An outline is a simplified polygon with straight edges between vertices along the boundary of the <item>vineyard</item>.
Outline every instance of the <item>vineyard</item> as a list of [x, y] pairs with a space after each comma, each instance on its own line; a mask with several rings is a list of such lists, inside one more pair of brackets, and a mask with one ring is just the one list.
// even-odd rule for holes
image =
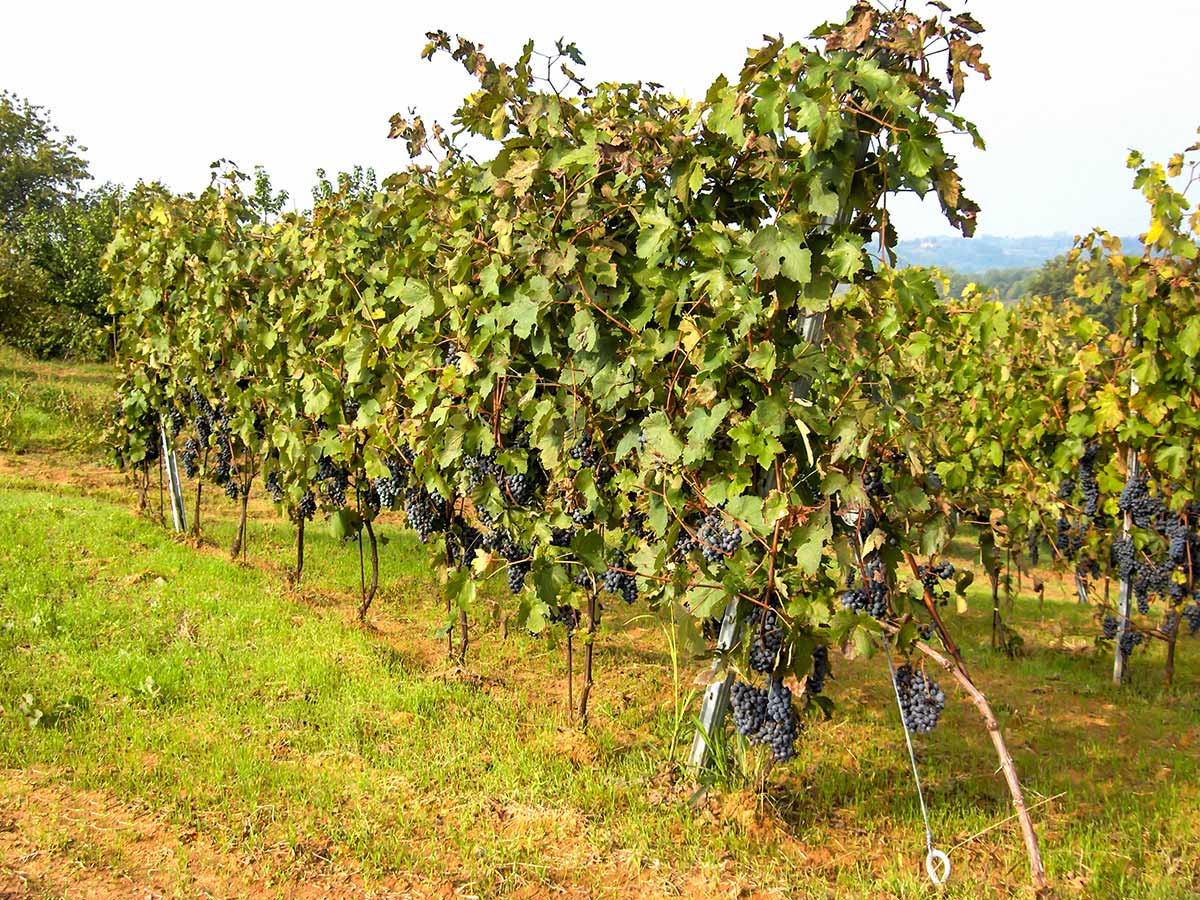
[[[996, 896], [1179, 897], [1200, 891], [1195, 754], [1200, 606], [1199, 216], [1188, 207], [1200, 143], [1159, 164], [1131, 152], [1128, 167], [1148, 210], [1137, 256], [1101, 230], [1076, 240], [1074, 295], [1002, 303], [971, 286], [955, 297], [937, 269], [897, 268], [889, 201], [906, 192], [936, 197], [948, 223], [970, 237], [978, 216], [946, 140], [983, 152], [983, 136], [956, 108], [972, 80], [990, 78], [974, 17], [860, 5], [797, 44], [771, 38], [694, 102], [653, 83], [587, 83], [580, 48], [564, 41], [505, 63], [465, 38], [430, 32], [430, 66], [460, 65], [478, 83], [445, 128], [411, 113], [390, 120], [413, 163], [377, 188], [348, 177], [316, 196], [312, 211], [286, 214], [268, 183], [222, 160], [198, 196], [142, 184], [127, 198], [105, 258], [118, 367], [68, 375], [58, 396], [16, 355], [0, 410], [3, 652], [6, 781], [0, 811], [79, 801], [67, 788], [123, 798], [111, 817], [170, 823], [173, 866], [193, 852], [210, 881], [149, 881], [154, 891], [311, 896]], [[116, 403], [92, 410], [92, 378], [115, 383]], [[1110, 328], [1087, 311], [1115, 293], [1121, 311]]]

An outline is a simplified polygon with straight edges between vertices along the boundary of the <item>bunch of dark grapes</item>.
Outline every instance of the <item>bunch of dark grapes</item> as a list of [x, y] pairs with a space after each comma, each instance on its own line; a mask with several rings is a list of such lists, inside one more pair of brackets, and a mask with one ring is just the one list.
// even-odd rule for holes
[[462, 518], [456, 518], [447, 532], [446, 545], [448, 565], [453, 566], [466, 567], [472, 563], [477, 553], [484, 548], [484, 535]]
[[1135, 566], [1135, 548], [1131, 539], [1125, 538], [1113, 542], [1110, 552], [1110, 563], [1122, 579], [1128, 579], [1132, 576]]
[[792, 697], [791, 690], [784, 685], [779, 679], [768, 679], [768, 696], [767, 717], [776, 721], [782, 721], [789, 717], [792, 709]]
[[461, 351], [459, 347], [453, 344], [448, 344], [445, 349], [443, 355], [443, 366], [446, 367], [456, 366], [461, 355]]
[[827, 645], [818, 644], [813, 652], [813, 666], [812, 671], [807, 680], [807, 690], [811, 693], [818, 694], [823, 692], [826, 680], [831, 672]]
[[399, 457], [389, 457], [384, 461], [389, 471], [389, 475], [374, 479], [372, 486], [378, 500], [379, 507], [385, 509], [394, 509], [407, 482], [407, 470]]
[[1122, 656], [1127, 658], [1132, 653], [1133, 649], [1142, 643], [1144, 638], [1141, 632], [1134, 630], [1126, 630], [1121, 636], [1119, 643], [1119, 649]]
[[1064, 500], [1068, 500], [1073, 496], [1075, 489], [1075, 481], [1071, 478], [1067, 476], [1060, 484], [1057, 495], [1057, 499]]
[[581, 620], [581, 614], [579, 610], [568, 604], [562, 604], [549, 607], [548, 621], [554, 624], [562, 624], [568, 632], [574, 632], [578, 627]]
[[589, 511], [579, 507], [574, 507], [570, 512], [571, 519], [576, 526], [587, 528], [592, 526], [595, 520], [594, 515]]
[[1071, 530], [1070, 522], [1064, 517], [1060, 516], [1056, 522], [1056, 529], [1055, 546], [1059, 553], [1065, 556], [1069, 556], [1071, 548], [1070, 532]]
[[345, 506], [346, 496], [346, 490], [349, 484], [349, 474], [348, 470], [334, 463], [330, 457], [322, 456], [318, 461], [316, 477], [321, 484], [322, 495], [333, 506], [339, 508]]
[[230, 427], [231, 420], [228, 408], [224, 401], [220, 401], [217, 406], [213, 415], [214, 424], [214, 429], [223, 432], [228, 432]]
[[1091, 517], [1096, 515], [1099, 505], [1100, 494], [1098, 482], [1095, 473], [1095, 464], [1099, 449], [1099, 443], [1093, 442], [1086, 445], [1079, 465], [1079, 481], [1083, 504], [1083, 512], [1085, 516]]
[[185, 424], [185, 418], [182, 412], [178, 408], [173, 408], [169, 415], [170, 424], [169, 428], [172, 439], [176, 438], [182, 430]]
[[190, 398], [192, 406], [196, 409], [198, 416], [211, 420], [214, 416], [214, 411], [212, 406], [195, 385], [192, 385], [190, 389]]
[[627, 571], [621, 571], [630, 569], [625, 553], [618, 552], [604, 573], [603, 582], [603, 589], [610, 593], [619, 595], [628, 603], [632, 603], [637, 599], [638, 589], [635, 576]]
[[536, 497], [538, 482], [526, 473], [514, 473], [506, 476], [506, 486], [509, 497], [517, 506], [526, 506], [532, 503]]
[[494, 551], [508, 562], [507, 575], [509, 589], [515, 595], [523, 589], [526, 577], [531, 570], [531, 562], [532, 548], [525, 548], [516, 543], [508, 532], [498, 528], [483, 537], [484, 546]]
[[599, 465], [600, 459], [599, 452], [595, 445], [590, 431], [585, 431], [569, 452], [570, 458], [577, 461], [585, 468], [593, 468]]
[[550, 546], [562, 548], [569, 548], [576, 533], [575, 528], [551, 528]]
[[531, 569], [531, 564], [527, 561], [516, 561], [509, 563], [507, 570], [507, 581], [510, 592], [515, 595], [520, 593], [524, 587], [525, 580]]
[[860, 613], [864, 612], [876, 619], [883, 619], [888, 614], [888, 591], [885, 583], [871, 577], [865, 586], [861, 584], [847, 589], [841, 597], [841, 602], [844, 608], [853, 612]]
[[895, 671], [895, 682], [905, 724], [909, 731], [917, 733], [928, 733], [934, 730], [945, 704], [945, 695], [937, 683], [922, 672], [915, 671], [907, 662]]
[[739, 680], [734, 682], [731, 689], [731, 701], [734, 726], [737, 732], [744, 737], [751, 738], [761, 730], [766, 721], [768, 702], [768, 691]]
[[685, 557], [698, 546], [696, 540], [687, 524], [681, 524], [680, 530], [678, 534], [673, 548], [673, 552], [680, 557]]
[[1119, 628], [1119, 620], [1114, 616], [1109, 614], [1104, 617], [1102, 624], [1102, 629], [1103, 637], [1107, 640], [1113, 640], [1117, 635]]
[[278, 470], [273, 470], [266, 475], [264, 481], [264, 487], [273, 502], [278, 503], [283, 502], [285, 495], [282, 485], [280, 483], [280, 476]]
[[740, 547], [743, 536], [736, 524], [727, 529], [722, 528], [722, 514], [719, 508], [713, 508], [703, 521], [697, 533], [697, 538], [703, 557], [709, 564], [722, 563]]
[[236, 481], [230, 479], [225, 482], [222, 487], [227, 497], [232, 500], [237, 500], [240, 494], [239, 487]]
[[[228, 483], [232, 474], [232, 447], [230, 441], [222, 435], [217, 440], [213, 476], [217, 484], [226, 486], [226, 493], [228, 494]], [[236, 487], [232, 498], [236, 500]]]
[[791, 760], [795, 754], [795, 745], [799, 734], [800, 722], [793, 711], [790, 716], [783, 720], [774, 720], [769, 717], [767, 721], [753, 739], [755, 742], [765, 745], [770, 751], [775, 760], [780, 763], [785, 763]]
[[1188, 562], [1189, 552], [1190, 531], [1186, 515], [1182, 516], [1170, 516], [1166, 524], [1165, 531], [1166, 537], [1169, 543], [1168, 556], [1171, 562], [1176, 566], [1183, 566]]
[[1028, 560], [1031, 566], [1037, 566], [1039, 561], [1039, 540], [1036, 531], [1032, 531], [1028, 539], [1027, 550]]
[[[928, 566], [922, 565], [918, 567], [918, 575], [925, 589], [932, 597], [939, 598], [938, 588], [940, 581], [953, 579], [955, 574], [954, 566], [949, 561], [944, 561], [935, 565]], [[942, 592], [940, 598], [945, 600], [948, 596], [948, 592]]]
[[1182, 613], [1184, 620], [1188, 623], [1189, 633], [1193, 635], [1200, 631], [1200, 603], [1191, 603], [1183, 608]]
[[799, 733], [800, 724], [791, 703], [791, 692], [780, 681], [770, 680], [766, 688], [758, 688], [740, 681], [734, 683], [731, 694], [734, 726], [738, 733], [752, 742], [766, 746], [777, 762], [787, 762], [795, 755], [795, 743]]
[[624, 524], [626, 531], [635, 536], [640, 538], [646, 536], [645, 524], [647, 518], [645, 513], [635, 509], [630, 509], [626, 515]]
[[1095, 558], [1085, 556], [1080, 559], [1076, 566], [1076, 576], [1082, 580], [1093, 579], [1099, 579], [1101, 575], [1101, 571], [1099, 563]]
[[1118, 506], [1121, 511], [1129, 513], [1135, 525], [1142, 528], [1151, 527], [1167, 510], [1160, 499], [1151, 495], [1147, 480], [1144, 475], [1136, 479], [1127, 481], [1119, 497]]
[[774, 610], [760, 610], [758, 614], [751, 619], [752, 627], [752, 639], [749, 654], [749, 665], [755, 672], [768, 673], [774, 670], [777, 658], [783, 643], [783, 630], [781, 621]]
[[315, 515], [317, 508], [317, 503], [315, 495], [310, 491], [305, 494], [296, 505], [295, 516], [297, 521], [311, 520]]
[[423, 543], [427, 543], [435, 533], [445, 530], [448, 524], [447, 503], [443, 498], [428, 491], [423, 485], [409, 487], [405, 494], [404, 510], [408, 524], [417, 532], [419, 540]]
[[503, 478], [505, 474], [503, 469], [496, 461], [496, 455], [494, 450], [487, 454], [466, 454], [463, 458], [463, 464], [467, 471], [468, 489], [473, 491], [482, 483], [485, 477], [491, 477], [495, 479]]
[[883, 472], [881, 467], [877, 465], [868, 466], [863, 475], [863, 484], [864, 490], [869, 497], [876, 499], [881, 499], [887, 497], [887, 491], [883, 479]]
[[344, 419], [346, 423], [353, 423], [356, 419], [359, 413], [360, 405], [358, 401], [351, 397], [344, 397], [342, 403]]
[[1139, 561], [1135, 562], [1132, 583], [1133, 588], [1139, 612], [1143, 615], [1149, 613], [1149, 604], [1152, 597], [1165, 595], [1170, 591], [1172, 565], [1168, 564], [1159, 565]]
[[200, 442], [195, 438], [188, 438], [185, 442], [180, 454], [180, 458], [183, 464], [185, 475], [189, 478], [193, 478], [197, 477], [199, 470], [199, 466], [198, 462], [201, 451]]
[[381, 500], [373, 481], [366, 481], [366, 490], [360, 495], [363, 508], [367, 511], [372, 518], [380, 512], [381, 508]]

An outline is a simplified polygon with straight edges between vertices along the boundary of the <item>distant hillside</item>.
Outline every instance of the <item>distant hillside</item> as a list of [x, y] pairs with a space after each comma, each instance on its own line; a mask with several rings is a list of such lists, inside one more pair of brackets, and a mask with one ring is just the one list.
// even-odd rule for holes
[[[968, 239], [960, 237], [927, 237], [899, 241], [897, 248], [900, 264], [905, 265], [934, 265], [965, 273], [982, 273], [990, 270], [1028, 268], [1036, 268], [1049, 259], [1068, 251], [1072, 247], [1073, 236], [1065, 233], [1046, 236], [1014, 237], [982, 236]], [[1127, 252], [1140, 253], [1140, 244], [1136, 238], [1122, 237]]]

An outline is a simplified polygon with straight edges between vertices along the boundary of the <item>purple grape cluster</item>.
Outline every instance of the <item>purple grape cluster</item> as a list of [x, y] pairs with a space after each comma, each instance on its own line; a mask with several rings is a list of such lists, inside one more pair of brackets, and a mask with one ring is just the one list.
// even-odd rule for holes
[[918, 566], [918, 576], [924, 588], [931, 597], [944, 601], [949, 599], [949, 591], [939, 591], [939, 582], [953, 579], [955, 575], [954, 565], [947, 561], [943, 561], [934, 565], [924, 565]]
[[1083, 505], [1083, 514], [1089, 517], [1095, 516], [1099, 507], [1100, 494], [1099, 487], [1095, 472], [1095, 464], [1100, 449], [1098, 442], [1092, 442], [1086, 445], [1079, 465], [1079, 482]]
[[323, 455], [318, 461], [316, 479], [320, 483], [322, 496], [332, 507], [339, 508], [345, 506], [346, 498], [346, 491], [349, 485], [349, 472], [345, 467], [338, 465], [330, 458]]
[[785, 763], [795, 756], [795, 745], [800, 729], [800, 721], [793, 708], [790, 690], [779, 681], [772, 678], [764, 689], [739, 681], [734, 682], [731, 693], [734, 725], [737, 732], [750, 741], [767, 747], [776, 761]]
[[580, 463], [583, 468], [594, 468], [600, 463], [600, 455], [594, 443], [592, 433], [585, 430], [583, 434], [569, 452], [570, 458]]
[[777, 658], [783, 643], [783, 630], [781, 621], [774, 610], [761, 610], [751, 620], [752, 635], [749, 656], [749, 666], [755, 671], [761, 673], [769, 673], [774, 670]]
[[386, 476], [374, 479], [371, 486], [375, 494], [380, 508], [387, 509], [394, 509], [407, 482], [407, 470], [399, 457], [389, 457], [384, 461], [390, 473]]
[[842, 594], [841, 601], [843, 607], [851, 612], [860, 613], [865, 613], [877, 619], [882, 619], [889, 613], [887, 585], [881, 581], [870, 579], [865, 586], [860, 584], [849, 588]]
[[632, 604], [637, 598], [638, 592], [636, 577], [628, 571], [630, 567], [625, 553], [617, 552], [604, 574], [603, 581], [603, 591], [622, 596], [626, 603]]
[[928, 733], [934, 731], [945, 705], [945, 695], [937, 683], [922, 672], [914, 670], [907, 662], [895, 671], [895, 683], [905, 724], [909, 731], [917, 733]]
[[807, 691], [814, 694], [823, 693], [825, 683], [831, 672], [828, 649], [826, 645], [818, 644], [813, 652], [813, 662], [812, 671], [807, 680]]
[[264, 487], [274, 503], [282, 503], [285, 497], [285, 493], [280, 481], [280, 474], [277, 470], [273, 470], [266, 475], [264, 481]]
[[579, 626], [581, 619], [581, 614], [579, 610], [568, 604], [550, 606], [547, 618], [550, 623], [563, 625], [568, 632], [574, 632]]
[[317, 503], [315, 495], [310, 491], [305, 494], [296, 505], [295, 516], [297, 521], [311, 520], [315, 515], [317, 508]]
[[1112, 640], [1116, 638], [1119, 628], [1119, 621], [1117, 617], [1109, 614], [1104, 617], [1102, 624], [1102, 631], [1103, 635], [1106, 640]]
[[1141, 528], [1153, 527], [1157, 520], [1166, 513], [1166, 508], [1161, 498], [1151, 495], [1147, 478], [1143, 475], [1138, 478], [1127, 481], [1119, 497], [1118, 506], [1121, 511], [1129, 513], [1135, 525]]
[[444, 499], [428, 491], [424, 486], [416, 485], [409, 488], [405, 494], [404, 510], [409, 526], [417, 532], [419, 540], [423, 543], [427, 543], [435, 533], [445, 530], [448, 523], [448, 505]]
[[201, 446], [199, 441], [195, 438], [188, 438], [180, 452], [180, 456], [186, 477], [191, 478], [197, 477], [199, 470], [199, 458], [201, 451]]
[[511, 593], [518, 594], [523, 590], [526, 578], [531, 570], [532, 547], [523, 547], [515, 542], [510, 534], [502, 529], [497, 529], [484, 536], [483, 542], [485, 547], [495, 552], [508, 562], [507, 571], [508, 586]]
[[734, 553], [741, 546], [742, 536], [740, 529], [735, 524], [727, 529], [722, 528], [723, 518], [720, 508], [714, 508], [707, 514], [696, 535], [703, 557], [709, 564], [724, 563], [725, 559]]
[[886, 486], [883, 479], [883, 471], [881, 467], [877, 465], [871, 465], [863, 472], [863, 484], [864, 490], [868, 496], [874, 499], [882, 499], [887, 497], [887, 493]]
[[483, 534], [466, 521], [460, 517], [456, 517], [447, 531], [446, 541], [447, 563], [453, 567], [466, 567], [472, 563], [477, 553], [483, 549], [485, 543]]
[[1126, 658], [1132, 653], [1133, 649], [1142, 643], [1144, 639], [1143, 634], [1139, 631], [1127, 629], [1121, 636], [1119, 642], [1119, 647], [1121, 655]]

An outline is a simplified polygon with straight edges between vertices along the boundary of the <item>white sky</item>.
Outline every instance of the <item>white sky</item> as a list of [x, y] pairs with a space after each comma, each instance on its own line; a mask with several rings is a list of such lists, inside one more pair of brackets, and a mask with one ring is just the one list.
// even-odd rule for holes
[[[317, 166], [335, 172], [358, 163], [374, 166], [380, 177], [406, 164], [402, 143], [385, 140], [389, 116], [414, 105], [428, 119], [445, 121], [471, 82], [455, 63], [419, 61], [425, 31], [438, 28], [480, 41], [498, 58], [512, 59], [527, 36], [548, 44], [561, 35], [580, 45], [589, 80], [654, 80], [689, 96], [700, 96], [717, 73], [736, 73], [746, 50], [766, 32], [797, 40], [822, 21], [843, 16], [851, 0], [799, 0], [716, 4], [613, 0], [602, 3], [553, 2], [325, 3], [207, 0], [203, 3], [44, 2], [8, 3], [1, 13], [0, 86], [49, 108], [54, 123], [84, 143], [96, 178], [124, 183], [160, 178], [176, 190], [199, 190], [207, 181], [210, 161], [229, 157], [247, 171], [259, 163], [305, 207]], [[989, 146], [984, 154], [964, 145], [959, 153], [968, 191], [982, 206], [980, 234], [1021, 235], [1084, 231], [1097, 224], [1124, 234], [1145, 230], [1144, 205], [1131, 189], [1123, 159], [1132, 146], [1159, 160], [1195, 141], [1200, 118], [1200, 0], [972, 0], [967, 7], [988, 29], [982, 37], [994, 78], [970, 84], [961, 110], [978, 123]], [[913, 201], [892, 206], [902, 238], [949, 232], [934, 204]]]

